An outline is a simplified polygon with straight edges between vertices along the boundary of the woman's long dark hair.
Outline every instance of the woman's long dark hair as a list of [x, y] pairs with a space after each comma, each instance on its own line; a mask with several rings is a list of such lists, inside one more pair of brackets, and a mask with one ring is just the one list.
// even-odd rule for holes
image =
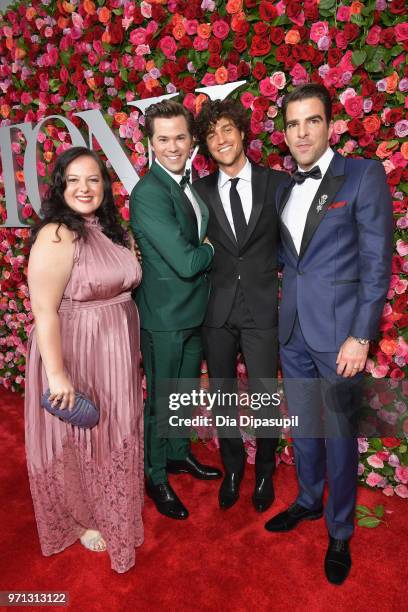
[[[102, 203], [95, 213], [101, 225], [103, 233], [115, 243], [127, 246], [126, 231], [120, 224], [118, 212], [114, 202], [111, 179], [105, 165], [96, 153], [85, 147], [71, 147], [58, 157], [51, 176], [51, 181], [41, 206], [40, 213], [41, 221], [32, 228], [30, 243], [33, 244], [41, 228], [50, 223], [64, 224], [67, 228], [74, 232], [78, 238], [87, 239], [87, 229], [84, 217], [66, 204], [64, 197], [64, 193], [66, 186], [66, 169], [71, 162], [82, 156], [90, 157], [97, 162], [102, 176], [104, 191]], [[57, 227], [56, 234], [59, 239]]]

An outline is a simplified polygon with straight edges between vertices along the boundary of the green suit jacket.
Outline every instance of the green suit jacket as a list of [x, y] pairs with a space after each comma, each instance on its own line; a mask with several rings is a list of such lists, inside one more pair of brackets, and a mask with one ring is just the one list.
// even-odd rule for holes
[[196, 216], [193, 208], [184, 192], [173, 178], [155, 162], [150, 170], [136, 185], [132, 192], [130, 200], [130, 217], [131, 227], [141, 252], [143, 275], [141, 284], [137, 290], [136, 297], [142, 328], [159, 331], [171, 331], [201, 326], [204, 317], [209, 295], [209, 280], [205, 272], [212, 261], [213, 253], [211, 246], [202, 243], [207, 231], [208, 210], [203, 201], [195, 194], [202, 213], [201, 236], [198, 236]]

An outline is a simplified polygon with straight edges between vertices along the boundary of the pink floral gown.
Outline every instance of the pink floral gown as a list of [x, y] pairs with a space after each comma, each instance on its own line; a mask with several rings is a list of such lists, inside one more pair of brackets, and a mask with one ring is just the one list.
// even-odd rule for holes
[[98, 222], [96, 218], [87, 221], [88, 239], [76, 241], [73, 269], [59, 310], [64, 364], [76, 390], [82, 392], [93, 400], [100, 410], [100, 421], [91, 431], [68, 425], [45, 411], [40, 404], [41, 395], [48, 388], [34, 329], [29, 341], [25, 404], [26, 450], [30, 484], [42, 553], [47, 556], [61, 551], [76, 541], [87, 528], [99, 530], [106, 542], [112, 568], [118, 572], [125, 572], [135, 564], [135, 548], [143, 542], [142, 510], [143, 502], [143, 407], [141, 386], [138, 312], [129, 292], [141, 281], [141, 269], [136, 259], [128, 249], [115, 244], [102, 233]]

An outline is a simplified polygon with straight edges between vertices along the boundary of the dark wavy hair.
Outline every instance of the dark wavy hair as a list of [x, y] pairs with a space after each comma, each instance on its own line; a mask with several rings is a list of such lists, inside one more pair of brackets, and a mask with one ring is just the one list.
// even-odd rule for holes
[[244, 108], [238, 101], [231, 99], [224, 100], [210, 100], [204, 103], [200, 112], [195, 122], [194, 133], [200, 148], [200, 152], [205, 155], [209, 156], [206, 140], [208, 135], [211, 130], [221, 118], [227, 118], [231, 120], [240, 132], [244, 132], [244, 147], [246, 150], [249, 140], [250, 127], [249, 118]]
[[32, 228], [30, 243], [34, 243], [40, 230], [49, 223], [57, 223], [56, 237], [60, 240], [58, 232], [60, 226], [64, 225], [76, 234], [77, 238], [87, 239], [87, 230], [84, 217], [69, 207], [64, 198], [64, 193], [66, 186], [66, 169], [71, 162], [82, 156], [90, 157], [96, 161], [102, 176], [104, 192], [102, 203], [95, 212], [95, 216], [99, 219], [103, 233], [114, 242], [127, 247], [127, 233], [120, 223], [117, 209], [114, 202], [110, 175], [105, 165], [96, 153], [85, 147], [76, 146], [68, 149], [57, 158], [51, 177], [51, 181], [41, 205], [40, 214], [41, 220]]

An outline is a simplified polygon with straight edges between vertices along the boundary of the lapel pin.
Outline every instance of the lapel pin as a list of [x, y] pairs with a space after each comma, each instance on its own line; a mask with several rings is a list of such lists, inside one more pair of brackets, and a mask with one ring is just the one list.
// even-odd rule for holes
[[316, 212], [319, 213], [320, 213], [323, 207], [327, 201], [328, 197], [328, 195], [324, 194], [319, 199], [318, 203], [316, 207]]

